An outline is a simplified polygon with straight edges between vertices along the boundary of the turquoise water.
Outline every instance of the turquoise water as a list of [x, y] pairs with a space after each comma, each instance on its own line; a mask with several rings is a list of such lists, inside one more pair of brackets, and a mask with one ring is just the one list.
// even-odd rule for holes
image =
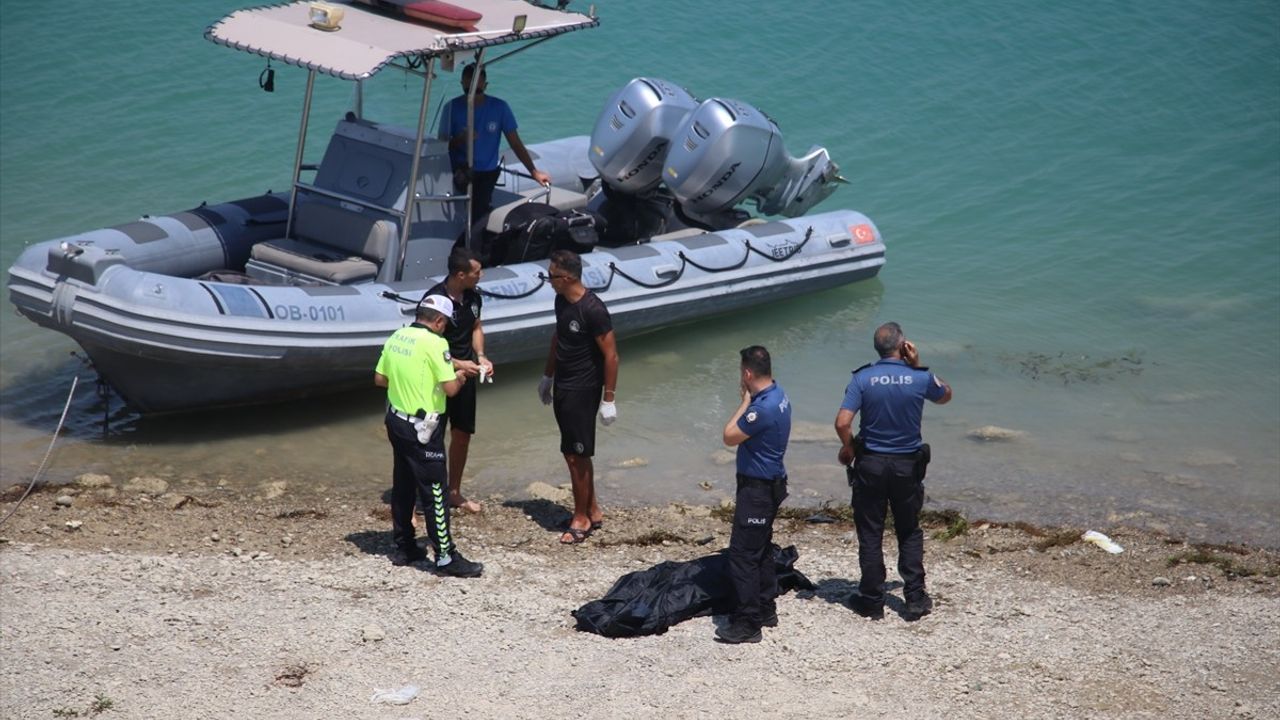
[[[734, 397], [736, 349], [756, 341], [770, 347], [803, 432], [789, 454], [795, 502], [837, 501], [847, 492], [826, 439], [849, 370], [872, 359], [869, 336], [877, 323], [896, 319], [919, 344], [924, 360], [956, 388], [953, 404], [926, 410], [926, 435], [936, 449], [929, 490], [934, 503], [985, 516], [1100, 526], [1123, 520], [1192, 535], [1280, 545], [1280, 62], [1280, 5], [1250, 2], [1080, 3], [1054, 8], [1007, 1], [750, 4], [714, 0], [697, 3], [598, 2], [601, 28], [556, 39], [490, 69], [490, 91], [514, 104], [526, 143], [589, 132], [603, 99], [633, 76], [651, 75], [679, 82], [701, 97], [721, 95], [754, 103], [778, 122], [794, 155], [823, 144], [851, 182], [820, 207], [853, 207], [874, 218], [887, 240], [889, 260], [878, 280], [623, 342], [618, 424], [603, 434], [599, 459], [605, 502], [717, 499], [731, 492], [730, 469], [711, 460]], [[29, 243], [287, 185], [305, 73], [278, 67], [274, 95], [256, 87], [264, 61], [202, 40], [203, 28], [236, 5], [202, 0], [158, 6], [119, 2], [8, 6], [0, 32], [0, 260], [6, 267]], [[157, 473], [191, 486], [279, 481], [311, 489], [383, 487], [390, 469], [375, 391], [280, 408], [159, 421], [138, 420], [114, 404], [110, 435], [102, 438], [102, 406], [90, 384], [76, 394], [68, 438], [53, 459], [50, 477], [68, 477], [88, 467], [123, 474]], [[0, 483], [25, 482], [43, 453], [74, 374], [88, 380], [68, 341], [5, 310], [0, 325]], [[468, 484], [478, 493], [516, 495], [533, 479], [565, 480], [549, 414], [534, 400], [537, 366], [499, 366], [498, 382], [485, 389]], [[365, 110], [370, 117], [412, 123], [418, 82], [390, 71], [371, 84]], [[310, 147], [316, 148], [352, 95], [340, 81], [321, 79]], [[1026, 433], [1013, 443], [981, 443], [968, 433], [989, 424]], [[649, 465], [625, 470], [605, 467], [636, 456]]]

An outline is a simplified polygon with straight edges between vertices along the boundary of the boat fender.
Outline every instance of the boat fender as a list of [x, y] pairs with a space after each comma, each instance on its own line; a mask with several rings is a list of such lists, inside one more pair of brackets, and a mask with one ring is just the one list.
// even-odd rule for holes
[[51, 308], [53, 318], [62, 326], [70, 327], [72, 322], [73, 308], [78, 295], [77, 287], [65, 281], [58, 281], [55, 285], [51, 297]]

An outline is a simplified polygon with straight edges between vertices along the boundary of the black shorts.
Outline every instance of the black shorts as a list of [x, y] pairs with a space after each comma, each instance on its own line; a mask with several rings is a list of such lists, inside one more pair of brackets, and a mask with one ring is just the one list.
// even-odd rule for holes
[[593, 457], [596, 429], [595, 417], [599, 408], [602, 392], [602, 387], [587, 389], [563, 389], [557, 386], [554, 390], [553, 405], [554, 412], [561, 434], [561, 453], [589, 457]]
[[475, 435], [476, 425], [477, 390], [478, 378], [468, 378], [455, 396], [446, 398], [446, 411], [447, 423], [452, 429]]

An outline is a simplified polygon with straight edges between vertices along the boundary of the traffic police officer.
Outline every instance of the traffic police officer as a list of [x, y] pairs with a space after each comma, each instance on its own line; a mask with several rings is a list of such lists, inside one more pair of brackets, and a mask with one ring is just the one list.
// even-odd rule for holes
[[780, 505], [787, 495], [787, 477], [783, 461], [791, 429], [791, 408], [786, 392], [772, 379], [770, 354], [762, 345], [741, 349], [740, 382], [742, 402], [723, 430], [723, 441], [726, 446], [737, 446], [736, 467], [737, 490], [734, 520], [729, 547], [729, 573], [736, 600], [736, 607], [729, 624], [716, 630], [717, 640], [728, 643], [758, 642], [762, 639], [761, 626], [777, 626], [775, 599], [777, 595], [776, 572], [771, 550], [774, 520]]
[[[842, 444], [838, 457], [842, 465], [854, 464], [847, 474], [852, 488], [852, 506], [859, 545], [860, 580], [858, 593], [850, 600], [855, 612], [873, 619], [883, 618], [885, 569], [882, 548], [886, 503], [892, 511], [899, 548], [898, 570], [904, 584], [905, 619], [916, 620], [932, 611], [932, 602], [926, 591], [923, 561], [923, 534], [918, 521], [924, 498], [923, 482], [930, 448], [922, 442], [921, 425], [924, 399], [943, 405], [952, 399], [952, 388], [920, 364], [918, 353], [896, 322], [882, 324], [874, 334], [874, 345], [881, 360], [855, 370], [835, 420], [835, 428]], [[859, 435], [852, 436], [852, 418], [861, 411]]]
[[447, 341], [441, 335], [453, 312], [452, 302], [445, 296], [429, 295], [418, 304], [415, 322], [396, 331], [385, 343], [374, 374], [374, 385], [386, 388], [388, 403], [385, 423], [394, 458], [392, 501], [393, 543], [392, 563], [400, 566], [427, 559], [424, 552], [418, 547], [412, 522], [416, 497], [420, 499], [426, 511], [430, 542], [435, 549], [437, 572], [456, 577], [475, 577], [481, 574], [484, 565], [467, 560], [457, 549], [450, 530], [449, 511], [446, 495], [447, 474], [443, 436], [445, 423], [439, 421], [446, 408], [445, 397], [457, 394], [465, 372], [453, 367]]

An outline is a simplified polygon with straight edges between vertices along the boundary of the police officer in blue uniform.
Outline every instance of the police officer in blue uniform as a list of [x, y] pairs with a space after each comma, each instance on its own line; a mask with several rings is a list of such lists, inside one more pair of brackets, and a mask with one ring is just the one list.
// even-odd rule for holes
[[[835, 420], [835, 428], [842, 444], [838, 457], [841, 464], [846, 465], [852, 492], [852, 506], [859, 545], [860, 580], [858, 593], [850, 600], [854, 610], [867, 618], [883, 618], [885, 569], [882, 548], [886, 503], [892, 512], [899, 549], [898, 569], [904, 583], [905, 617], [910, 622], [930, 613], [933, 604], [926, 591], [923, 561], [923, 534], [918, 521], [924, 498], [923, 480], [929, 459], [929, 447], [922, 442], [921, 425], [924, 399], [943, 405], [952, 399], [952, 388], [920, 364], [918, 353], [896, 322], [881, 324], [874, 334], [874, 344], [881, 360], [855, 370]], [[852, 434], [853, 417], [861, 411], [859, 435]]]
[[787, 495], [787, 478], [784, 459], [791, 428], [791, 408], [786, 392], [772, 379], [770, 354], [763, 346], [752, 346], [741, 350], [740, 379], [742, 402], [723, 430], [723, 441], [726, 446], [736, 446], [737, 493], [734, 520], [729, 547], [729, 573], [737, 605], [728, 625], [717, 629], [717, 640], [728, 643], [761, 642], [763, 626], [777, 626], [775, 599], [777, 595], [776, 571], [771, 551], [774, 519], [781, 504]]

